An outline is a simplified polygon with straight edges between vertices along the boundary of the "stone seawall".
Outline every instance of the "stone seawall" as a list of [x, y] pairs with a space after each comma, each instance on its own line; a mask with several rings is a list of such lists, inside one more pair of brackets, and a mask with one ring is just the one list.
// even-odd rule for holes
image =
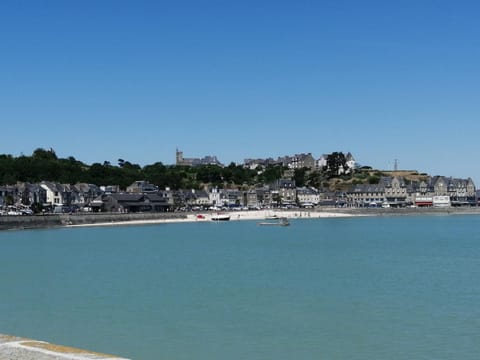
[[51, 344], [43, 341], [39, 341], [12, 336], [0, 334], [0, 360], [129, 360], [127, 359], [116, 356], [98, 353], [69, 347]]
[[336, 211], [348, 214], [355, 215], [387, 216], [397, 216], [406, 215], [410, 216], [421, 215], [480, 215], [480, 207], [428, 207], [406, 208], [395, 208], [338, 208]]
[[32, 229], [58, 227], [70, 225], [83, 225], [105, 223], [111, 223], [132, 221], [153, 220], [186, 219], [187, 215], [184, 213], [130, 213], [126, 214], [114, 213], [92, 213], [84, 214], [53, 214], [45, 215], [23, 216], [0, 216], [0, 230]]

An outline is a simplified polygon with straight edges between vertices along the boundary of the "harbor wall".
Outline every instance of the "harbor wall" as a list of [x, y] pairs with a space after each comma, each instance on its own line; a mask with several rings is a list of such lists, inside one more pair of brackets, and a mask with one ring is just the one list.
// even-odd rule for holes
[[69, 225], [81, 225], [105, 223], [111, 223], [131, 221], [154, 220], [184, 219], [188, 216], [184, 213], [76, 213], [74, 214], [52, 214], [44, 215], [22, 216], [7, 216], [9, 215], [0, 216], [0, 230], [30, 229], [59, 227]]

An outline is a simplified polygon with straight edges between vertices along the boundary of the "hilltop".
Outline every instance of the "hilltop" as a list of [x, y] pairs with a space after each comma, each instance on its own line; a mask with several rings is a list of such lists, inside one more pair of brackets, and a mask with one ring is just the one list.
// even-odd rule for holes
[[407, 182], [414, 182], [425, 181], [428, 179], [429, 175], [425, 173], [420, 173], [415, 170], [397, 170], [395, 171], [374, 169], [367, 167], [356, 169], [352, 174], [340, 175], [337, 177], [333, 177], [325, 181], [323, 185], [331, 190], [348, 190], [352, 185], [363, 184], [377, 184], [381, 177], [401, 177]]

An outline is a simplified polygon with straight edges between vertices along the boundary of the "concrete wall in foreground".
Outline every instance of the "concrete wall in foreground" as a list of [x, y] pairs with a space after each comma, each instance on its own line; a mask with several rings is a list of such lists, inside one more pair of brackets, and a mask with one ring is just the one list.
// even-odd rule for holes
[[108, 360], [128, 360], [128, 359], [110, 355], [97, 353], [68, 347], [56, 345], [41, 341], [37, 341], [18, 337], [0, 334], [0, 360]]
[[68, 225], [111, 223], [127, 221], [142, 220], [169, 219], [182, 219], [186, 218], [186, 214], [182, 213], [129, 213], [125, 214], [121, 213], [92, 213], [84, 214], [81, 213], [77, 214], [57, 214], [26, 216], [0, 216], [0, 230], [19, 229], [30, 229], [56, 227]]

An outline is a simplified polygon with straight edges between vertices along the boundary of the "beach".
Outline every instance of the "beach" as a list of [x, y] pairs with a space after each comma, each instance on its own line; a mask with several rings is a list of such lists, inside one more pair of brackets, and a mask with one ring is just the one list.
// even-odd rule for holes
[[115, 221], [74, 224], [65, 225], [69, 227], [93, 226], [142, 225], [168, 223], [211, 222], [218, 221], [218, 217], [228, 217], [228, 221], [240, 221], [244, 220], [257, 221], [261, 221], [267, 219], [283, 218], [292, 219], [311, 219], [334, 218], [362, 217], [377, 216], [409, 216], [432, 215], [480, 215], [480, 207], [467, 207], [457, 208], [453, 207], [443, 208], [437, 208], [429, 207], [427, 208], [391, 208], [387, 209], [381, 208], [339, 208], [317, 209], [293, 209], [289, 210], [279, 209], [211, 212], [177, 213], [178, 216], [164, 216], [160, 213], [155, 218], [145, 219], [134, 219]]
[[189, 213], [182, 217], [161, 217], [154, 219], [144, 219], [109, 222], [86, 223], [78, 224], [69, 224], [65, 226], [70, 227], [99, 226], [142, 225], [168, 223], [208, 222], [215, 221], [218, 216], [226, 217], [230, 221], [250, 220], [250, 221], [280, 218], [297, 219], [342, 217], [361, 216], [361, 214], [351, 214], [343, 212], [327, 212], [307, 211], [299, 209], [290, 211], [282, 210], [264, 210], [242, 211], [208, 212], [203, 212]]

